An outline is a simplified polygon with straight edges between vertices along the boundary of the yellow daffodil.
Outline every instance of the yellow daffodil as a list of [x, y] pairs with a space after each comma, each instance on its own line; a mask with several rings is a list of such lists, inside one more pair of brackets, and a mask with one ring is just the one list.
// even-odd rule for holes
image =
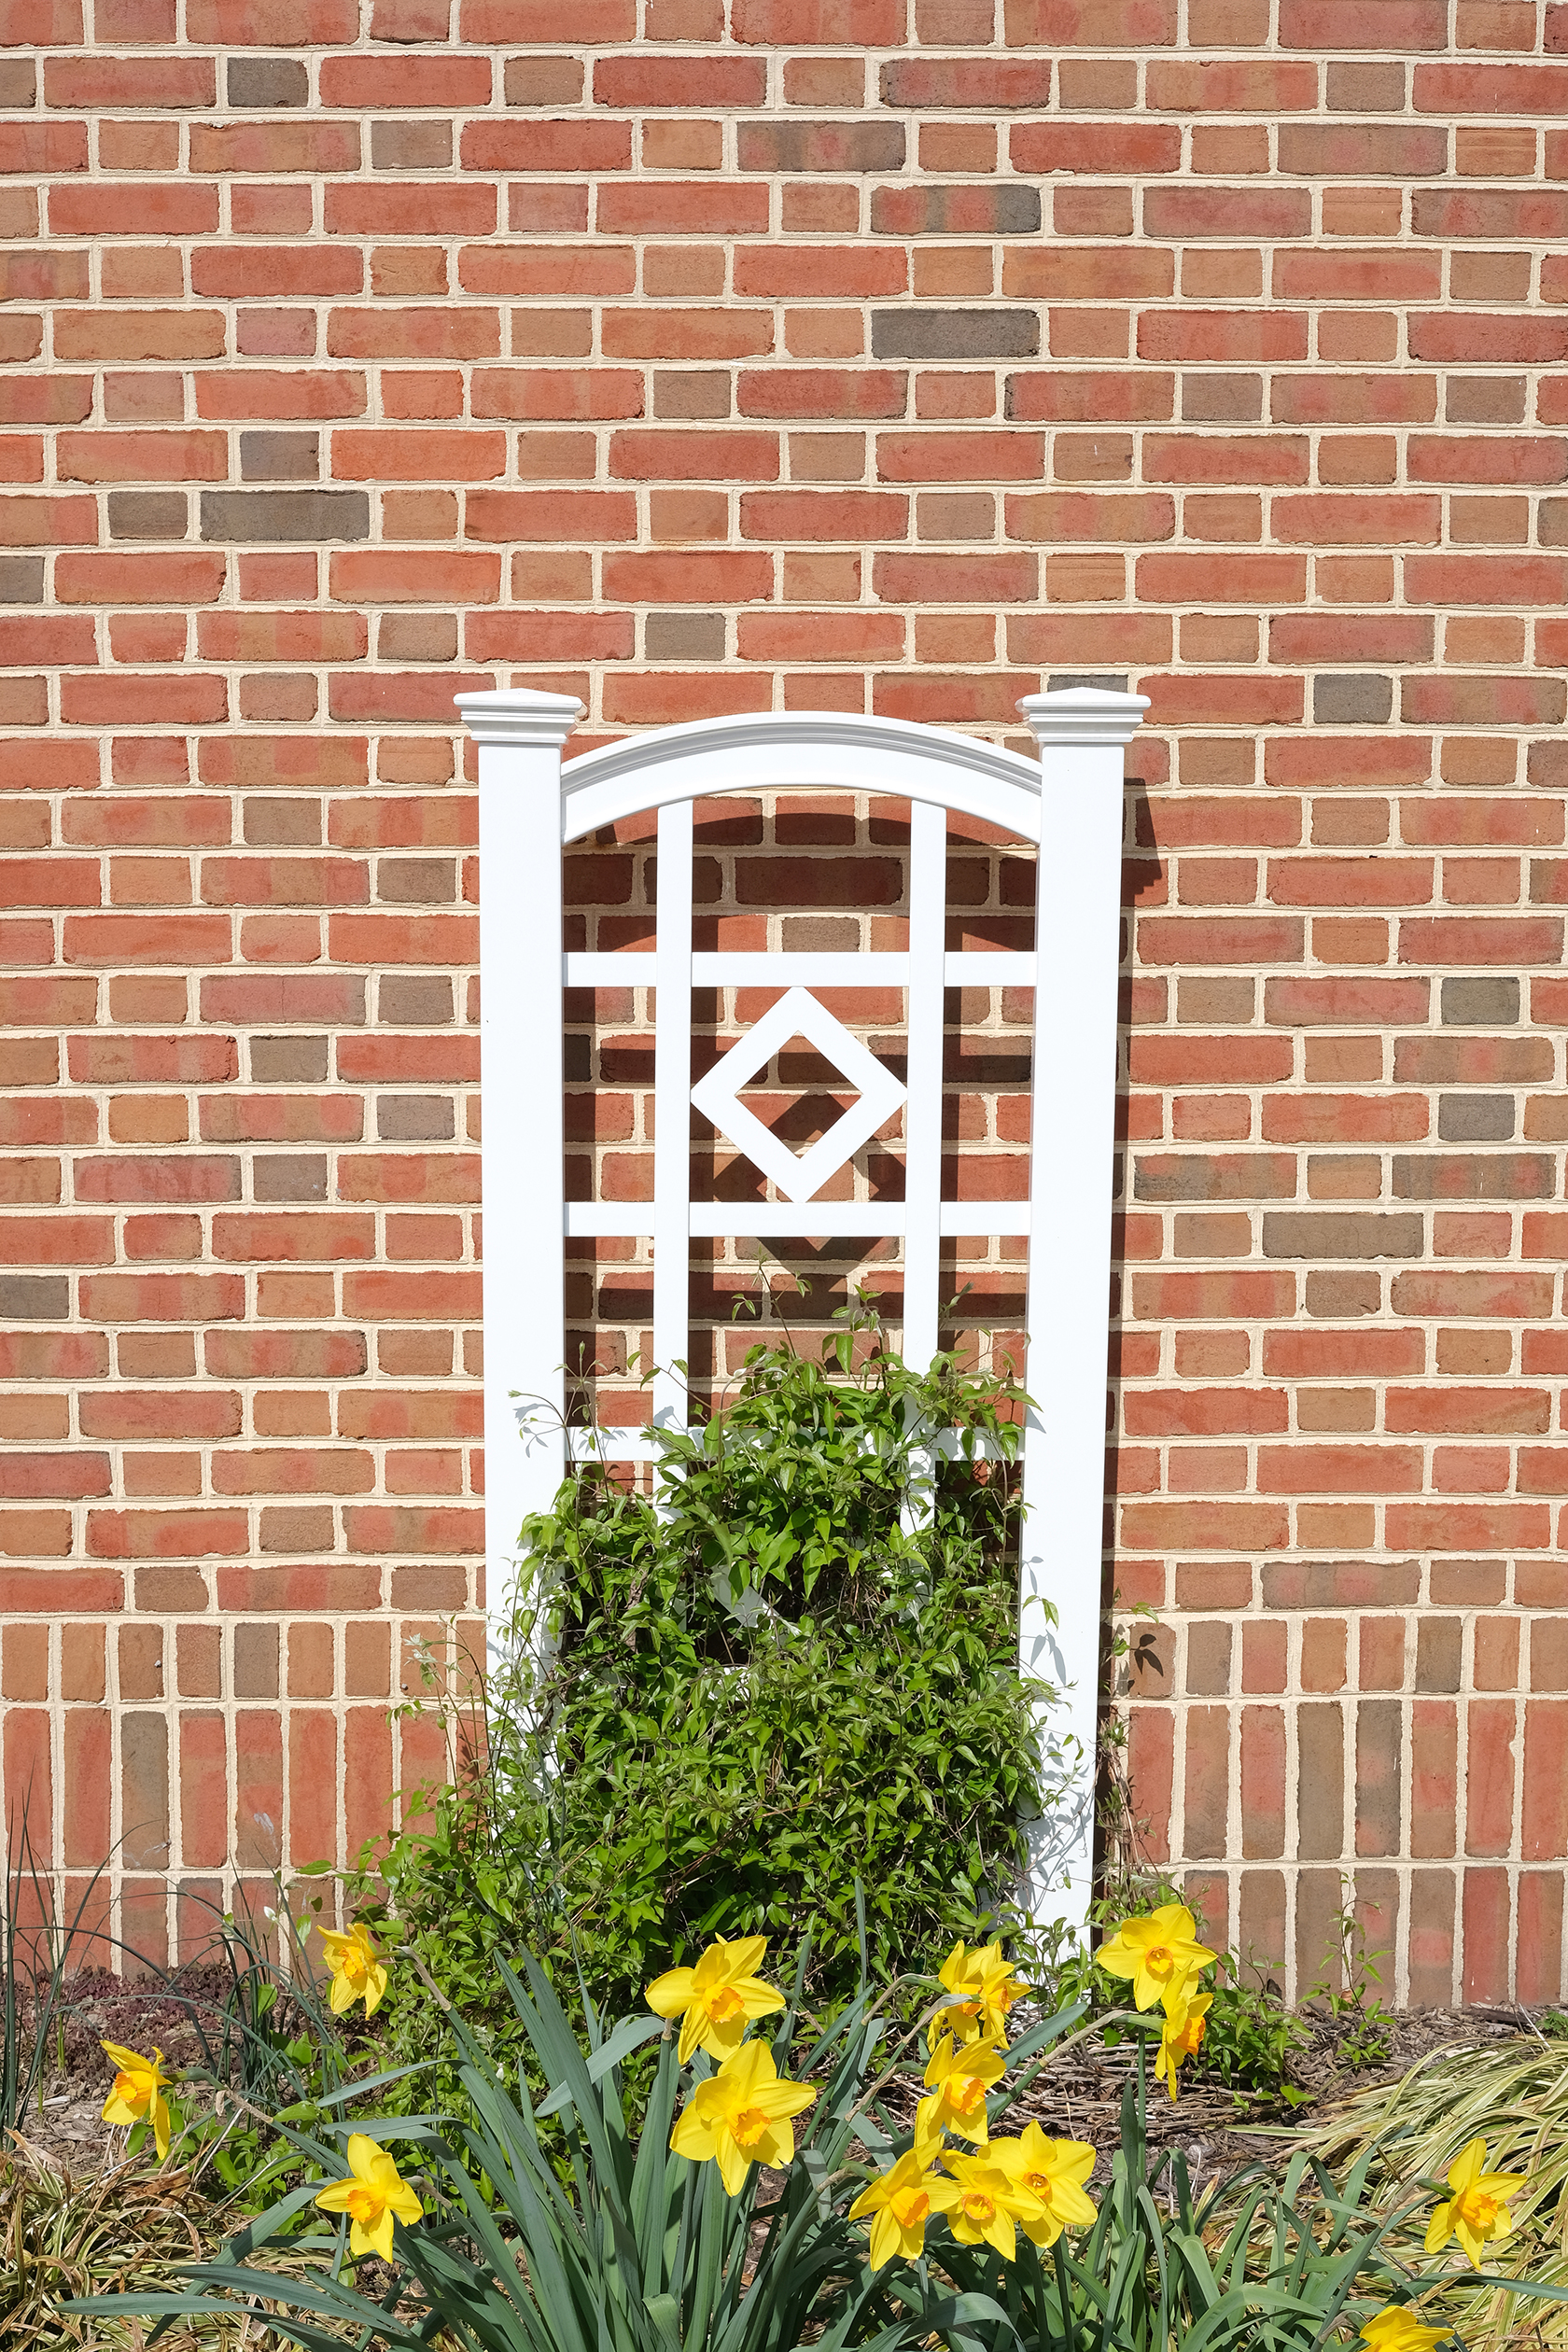
[[100, 2045], [118, 2068], [113, 2088], [102, 2112], [102, 2120], [116, 2125], [132, 2125], [143, 2121], [150, 2121], [160, 2161], [167, 2156], [170, 2141], [170, 2115], [163, 2093], [167, 2079], [161, 2072], [161, 2051], [156, 2047], [150, 2061], [128, 2049], [105, 2040]]
[[1030, 1988], [1014, 1974], [1010, 1964], [1003, 1958], [1000, 1942], [971, 1950], [959, 1941], [939, 1971], [939, 1980], [955, 1997], [934, 2018], [928, 2030], [928, 2048], [933, 2048], [943, 2033], [951, 2033], [958, 2042], [994, 2041], [1005, 2036], [1008, 2011]]
[[1359, 2339], [1376, 2352], [1432, 2352], [1432, 2347], [1449, 2339], [1451, 2329], [1421, 2324], [1407, 2306], [1388, 2305], [1375, 2315], [1359, 2330]]
[[932, 2212], [950, 2213], [961, 2192], [955, 2182], [930, 2168], [937, 2150], [934, 2141], [921, 2140], [863, 2191], [848, 2211], [850, 2219], [874, 2214], [870, 2238], [870, 2260], [873, 2272], [880, 2269], [898, 2253], [911, 2260], [923, 2253], [925, 2227]]
[[1191, 1990], [1189, 1985], [1181, 2002], [1167, 2007], [1164, 2028], [1155, 2067], [1155, 2078], [1166, 2081], [1170, 2099], [1174, 2102], [1178, 2096], [1178, 2073], [1183, 2062], [1197, 2053], [1206, 2033], [1206, 2014], [1211, 2004], [1212, 1995]]
[[388, 1975], [371, 1933], [361, 1922], [345, 1933], [321, 1927], [326, 1961], [331, 1979], [329, 2004], [333, 2014], [343, 2014], [362, 1995], [367, 2018], [374, 2013], [385, 1995]]
[[986, 2144], [988, 2135], [986, 2095], [1004, 2073], [1003, 2054], [983, 2044], [956, 2045], [950, 2035], [944, 2037], [930, 2058], [923, 2079], [932, 2095], [918, 2102], [917, 2137], [934, 2137], [946, 2128], [977, 2146]]
[[1524, 2185], [1524, 2176], [1486, 2172], [1487, 2149], [1483, 2137], [1476, 2136], [1463, 2149], [1446, 2177], [1452, 2196], [1435, 2208], [1425, 2240], [1426, 2252], [1436, 2253], [1455, 2234], [1472, 2265], [1479, 2262], [1486, 2242], [1510, 2234], [1513, 2223], [1506, 2200]]
[[959, 2193], [947, 2212], [948, 2226], [956, 2239], [967, 2245], [989, 2244], [1009, 2261], [1015, 2258], [1015, 2223], [1038, 2227], [1043, 2210], [1034, 2194], [987, 2156], [971, 2156], [957, 2151], [945, 2154], [944, 2162]]
[[1068, 2139], [1051, 2139], [1031, 2121], [1018, 2137], [990, 2142], [987, 2155], [1014, 2183], [1029, 2192], [1041, 2210], [1037, 2214], [1019, 2217], [1026, 2233], [1037, 2247], [1049, 2247], [1065, 2228], [1092, 2225], [1098, 2210], [1083, 2186], [1093, 2172], [1097, 2153], [1091, 2145]]
[[1163, 1999], [1181, 2000], [1187, 1978], [1218, 1957], [1214, 1951], [1197, 1942], [1195, 1918], [1188, 1908], [1175, 1903], [1161, 1906], [1149, 1915], [1126, 1921], [1096, 1955], [1099, 1966], [1115, 1977], [1131, 1981], [1136, 2008], [1143, 2011]]
[[707, 2080], [696, 2084], [671, 2135], [671, 2150], [695, 2161], [716, 2160], [727, 2195], [738, 2195], [753, 2162], [782, 2168], [791, 2163], [795, 2147], [788, 2120], [810, 2106], [819, 2094], [804, 2086], [778, 2078], [768, 2044], [754, 2038], [742, 2043]]
[[786, 2006], [782, 1994], [754, 1975], [766, 1952], [766, 1938], [751, 1937], [730, 1942], [719, 1938], [703, 1953], [693, 1967], [677, 1967], [658, 1977], [644, 1995], [649, 2007], [659, 2016], [682, 2019], [679, 2046], [679, 2060], [685, 2065], [699, 2047], [719, 2062], [726, 2060], [738, 2050], [750, 2021], [780, 2010]]
[[393, 2158], [367, 2135], [354, 2133], [346, 2142], [350, 2177], [332, 2183], [315, 2198], [315, 2205], [329, 2213], [347, 2213], [351, 2218], [350, 2252], [356, 2258], [373, 2253], [387, 2261], [392, 2259], [394, 2219], [409, 2225], [421, 2218], [423, 2207], [414, 2191], [402, 2180]]

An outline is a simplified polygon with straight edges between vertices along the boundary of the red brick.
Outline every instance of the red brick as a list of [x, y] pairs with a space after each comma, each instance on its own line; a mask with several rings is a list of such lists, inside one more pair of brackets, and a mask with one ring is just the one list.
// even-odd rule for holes
[[593, 95], [595, 104], [626, 108], [638, 114], [662, 109], [754, 107], [766, 103], [766, 61], [728, 54], [707, 55], [684, 53], [669, 57], [638, 55], [599, 59], [594, 66]]
[[1449, 115], [1518, 115], [1533, 120], [1542, 116], [1568, 112], [1568, 65], [1483, 64], [1467, 63], [1461, 64], [1417, 64], [1412, 78], [1412, 103], [1416, 111]]
[[1305, 359], [1308, 355], [1307, 323], [1304, 314], [1281, 310], [1218, 312], [1147, 310], [1141, 315], [1138, 325], [1138, 356], [1143, 359], [1209, 364], [1249, 361], [1254, 364]]
[[473, 415], [481, 417], [504, 417], [525, 421], [562, 419], [593, 421], [636, 417], [643, 413], [643, 382], [640, 371], [607, 369], [573, 370], [480, 368], [473, 371], [470, 396]]
[[319, 71], [320, 96], [323, 106], [378, 111], [405, 108], [450, 110], [487, 106], [491, 96], [491, 69], [488, 58], [475, 55], [435, 54], [392, 58], [358, 54], [322, 60]]
[[615, 479], [645, 481], [774, 481], [779, 474], [778, 439], [775, 434], [693, 427], [679, 431], [654, 428], [613, 433], [609, 444], [609, 473]]
[[489, 118], [464, 124], [458, 147], [463, 169], [478, 173], [600, 173], [630, 170], [632, 160], [631, 123], [581, 119], [510, 120]]
[[327, 347], [332, 357], [365, 358], [495, 358], [499, 351], [499, 321], [496, 311], [445, 304], [438, 309], [401, 309], [391, 306], [379, 310], [334, 309], [328, 315]]
[[1494, 365], [1505, 362], [1533, 366], [1555, 364], [1568, 355], [1568, 319], [1461, 311], [1414, 314], [1408, 320], [1407, 331], [1411, 357], [1447, 366], [1468, 364]]
[[1036, 47], [1141, 48], [1174, 45], [1177, 38], [1176, 0], [1005, 0], [1005, 36], [1009, 46]]
[[326, 46], [357, 38], [358, 24], [357, 0], [188, 0], [187, 39], [204, 47], [231, 48], [256, 47], [286, 49]]
[[924, 56], [895, 60], [880, 68], [881, 101], [889, 106], [943, 110], [977, 110], [986, 114], [1048, 105], [1051, 93], [1050, 61], [1004, 58], [937, 59]]
[[[598, 296], [630, 294], [636, 286], [636, 254], [632, 246], [605, 244], [594, 247], [561, 245], [465, 247], [459, 257], [459, 283], [466, 293], [523, 296], [550, 295]], [[609, 225], [601, 196], [599, 226], [607, 230]]]
[[1448, 12], [1444, 0], [1381, 0], [1381, 6], [1370, 15], [1359, 0], [1281, 0], [1279, 36], [1281, 48], [1356, 50], [1428, 51], [1444, 49], [1448, 41]]
[[774, 569], [770, 556], [740, 551], [679, 553], [609, 553], [604, 559], [605, 596], [635, 602], [686, 604], [718, 602], [753, 603], [772, 600]]
[[412, 558], [405, 553], [371, 549], [333, 551], [330, 566], [330, 593], [335, 600], [351, 604], [441, 603], [449, 600], [469, 604], [495, 602], [500, 590], [501, 562], [497, 555], [468, 551], [421, 550]]
[[1183, 141], [1179, 126], [1138, 119], [1093, 122], [1057, 118], [1013, 126], [1009, 135], [1010, 159], [1016, 172], [1028, 174], [1059, 173], [1151, 175], [1179, 170]]
[[174, 237], [210, 234], [219, 226], [217, 189], [188, 183], [96, 181], [79, 186], [55, 185], [48, 191], [49, 223], [51, 234], [69, 236], [143, 236]]
[[748, 46], [882, 48], [899, 45], [904, 37], [905, 11], [897, 0], [734, 0], [731, 21], [732, 38]]

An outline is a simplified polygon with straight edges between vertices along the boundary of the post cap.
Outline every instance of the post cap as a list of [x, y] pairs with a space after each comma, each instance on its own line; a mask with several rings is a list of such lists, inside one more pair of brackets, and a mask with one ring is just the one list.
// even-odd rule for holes
[[585, 707], [577, 697], [539, 691], [514, 688], [457, 695], [454, 701], [471, 735], [481, 743], [562, 746], [585, 712]]
[[1024, 696], [1015, 704], [1043, 752], [1048, 746], [1124, 745], [1131, 739], [1151, 702], [1147, 696], [1096, 687], [1075, 687]]

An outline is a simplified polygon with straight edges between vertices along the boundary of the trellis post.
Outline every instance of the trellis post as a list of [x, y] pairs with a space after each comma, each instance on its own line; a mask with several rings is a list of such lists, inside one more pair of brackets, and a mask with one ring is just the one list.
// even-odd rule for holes
[[[1124, 749], [1141, 721], [1148, 699], [1122, 693], [1083, 697], [1070, 692], [1026, 696], [1018, 705], [1040, 748], [1042, 806], [1037, 886], [1026, 1384], [1033, 1400], [1023, 1444], [1024, 1521], [1020, 1584], [1020, 1658], [1025, 1670], [1055, 1685], [1063, 1695], [1047, 1721], [1055, 1751], [1046, 1776], [1055, 1801], [1033, 1829], [1036, 1916], [1082, 1923], [1092, 1891], [1097, 1741], [1102, 1617], [1103, 1486], [1118, 1014]], [[1065, 1577], [1051, 1567], [1065, 1561], [1082, 1564]]]
[[[584, 709], [575, 697], [515, 689], [455, 698], [479, 750], [479, 867], [492, 881], [481, 903], [482, 1183], [485, 1369], [483, 1405], [485, 1449], [487, 1603], [492, 1628], [500, 1628], [524, 1517], [550, 1506], [565, 1470], [564, 1287], [565, 1235], [561, 1202], [564, 1161], [563, 934], [561, 771], [563, 746]], [[518, 1366], [526, 1366], [526, 1393], [514, 1394]]]

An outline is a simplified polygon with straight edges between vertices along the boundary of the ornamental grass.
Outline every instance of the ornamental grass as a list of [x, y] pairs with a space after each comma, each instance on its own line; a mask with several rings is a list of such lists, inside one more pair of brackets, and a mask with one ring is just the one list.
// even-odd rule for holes
[[1491, 2288], [1458, 2283], [1433, 2308], [1474, 2352], [1498, 2352], [1515, 2346], [1568, 2347], [1568, 2302], [1544, 2300], [1543, 2289], [1568, 2294], [1568, 2041], [1533, 2033], [1496, 2046], [1433, 2052], [1396, 2083], [1369, 2090], [1350, 2100], [1309, 2140], [1315, 2155], [1333, 2167], [1368, 2163], [1374, 2190], [1396, 2197], [1422, 2180], [1442, 2182], [1449, 2198], [1449, 2176], [1477, 2141], [1484, 2147], [1488, 2170], [1519, 2177], [1519, 2185], [1506, 2199], [1511, 2227], [1484, 2248], [1487, 2267], [1500, 2281]]

